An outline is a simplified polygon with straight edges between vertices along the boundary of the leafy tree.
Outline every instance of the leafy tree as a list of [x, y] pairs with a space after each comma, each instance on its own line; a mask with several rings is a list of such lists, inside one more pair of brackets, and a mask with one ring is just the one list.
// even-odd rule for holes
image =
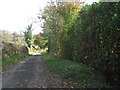
[[55, 55], [66, 56], [66, 54], [69, 54], [66, 52], [69, 52], [65, 49], [68, 49], [64, 46], [66, 46], [65, 43], [66, 41], [67, 43], [68, 38], [67, 34], [68, 30], [68, 24], [70, 23], [71, 17], [72, 15], [76, 15], [76, 14], [80, 9], [79, 4], [69, 3], [60, 3], [58, 4], [57, 5], [57, 6], [53, 4], [49, 5], [51, 6], [46, 7], [46, 8], [43, 15], [44, 18], [42, 19], [45, 19], [44, 28], [44, 34], [46, 34], [48, 38], [48, 47], [51, 54]]
[[39, 34], [34, 36], [35, 37], [34, 44], [38, 45], [39, 47], [43, 49], [44, 48], [47, 46], [48, 42], [48, 40], [44, 37], [42, 35]]
[[32, 28], [32, 24], [30, 25], [28, 25], [27, 31], [24, 32], [25, 40], [25, 41], [28, 45], [28, 46], [30, 49], [33, 43]]

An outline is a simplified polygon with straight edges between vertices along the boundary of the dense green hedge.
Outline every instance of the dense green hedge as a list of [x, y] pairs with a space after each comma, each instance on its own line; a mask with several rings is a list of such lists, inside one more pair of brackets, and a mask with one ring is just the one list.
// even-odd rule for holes
[[71, 38], [66, 41], [66, 48], [67, 50], [65, 51], [67, 56], [72, 59], [78, 61], [79, 61], [92, 66], [103, 73], [107, 76], [108, 80], [118, 82], [118, 73], [120, 70], [120, 69], [118, 66], [120, 63], [119, 59], [118, 61], [118, 56], [120, 53], [120, 46], [119, 48], [120, 42], [120, 32], [119, 25], [118, 21], [120, 20], [119, 13], [120, 7], [119, 3], [100, 3], [98, 4], [91, 4], [93, 5], [89, 7], [89, 6], [84, 7], [79, 13], [79, 14], [76, 20], [75, 19], [73, 24], [72, 22], [71, 24], [67, 33], [68, 33], [69, 38]]
[[[59, 30], [57, 31], [58, 27], [57, 29], [56, 23], [60, 23], [61, 22], [56, 22], [59, 21], [55, 18], [58, 18], [53, 16], [54, 18], [50, 20], [45, 20], [48, 22], [46, 26], [50, 32], [51, 29], [53, 33], [48, 35], [51, 37], [50, 42], [50, 53], [54, 55], [68, 58], [75, 61], [82, 62], [93, 67], [97, 70], [98, 70], [105, 75], [106, 75], [108, 82], [110, 82], [114, 85], [115, 84], [117, 85], [120, 80], [118, 79], [118, 75], [120, 71], [120, 67], [118, 65], [120, 64], [120, 60], [118, 60], [118, 57], [120, 53], [120, 30], [118, 21], [120, 20], [119, 12], [120, 8], [120, 3], [95, 3], [93, 4], [84, 6], [78, 13], [74, 13], [75, 8], [66, 8], [65, 4], [60, 11], [58, 6], [57, 14], [58, 12], [59, 17], [63, 16], [64, 17], [60, 20], [65, 20], [63, 21], [64, 23], [62, 27], [62, 23], [59, 25], [61, 25]], [[70, 10], [72, 9], [73, 13], [70, 13]], [[54, 28], [50, 25], [54, 25], [55, 24]], [[52, 14], [49, 15], [52, 17]], [[65, 10], [64, 8], [65, 5]]]

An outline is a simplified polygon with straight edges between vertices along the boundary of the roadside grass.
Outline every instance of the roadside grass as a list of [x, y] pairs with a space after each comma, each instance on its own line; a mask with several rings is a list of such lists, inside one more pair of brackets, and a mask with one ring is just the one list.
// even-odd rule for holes
[[12, 57], [8, 58], [3, 58], [2, 61], [2, 69], [4, 69], [8, 66], [13, 64], [13, 63], [17, 62], [21, 59], [25, 58], [25, 57], [29, 56], [29, 54], [25, 55], [26, 54], [17, 54]]
[[75, 81], [77, 83], [75, 87], [78, 88], [86, 88], [84, 87], [91, 88], [110, 88], [112, 87], [105, 82], [105, 77], [100, 73], [96, 71], [91, 67], [89, 67], [81, 63], [78, 63], [73, 61], [61, 59], [52, 57], [49, 55], [45, 53], [47, 52], [42, 52], [43, 55], [44, 53], [43, 59], [44, 57], [44, 61], [47, 66], [50, 70], [51, 71], [59, 75], [65, 79], [67, 79], [68, 83], [71, 80]]
[[37, 50], [34, 52], [28, 52], [30, 53], [26, 55], [24, 54], [17, 54], [11, 57], [7, 58], [2, 58], [2, 69], [4, 69], [8, 66], [14, 64], [14, 63], [19, 61], [21, 59], [25, 58], [25, 57], [33, 55], [37, 52], [40, 52]]
[[42, 55], [44, 55], [48, 53], [44, 51], [45, 52], [41, 52]]

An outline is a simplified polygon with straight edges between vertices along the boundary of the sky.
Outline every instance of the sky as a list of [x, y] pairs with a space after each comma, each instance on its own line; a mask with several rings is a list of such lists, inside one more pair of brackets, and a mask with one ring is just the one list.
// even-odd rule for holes
[[[18, 32], [18, 33], [26, 30], [27, 26], [32, 22], [35, 20], [37, 20], [37, 17], [39, 13], [40, 8], [41, 10], [44, 9], [44, 8], [50, 0], [0, 0], [0, 30], [7, 30], [11, 32]], [[33, 22], [33, 29], [34, 27], [33, 34], [40, 34], [38, 33], [42, 31], [42, 29], [40, 26], [40, 22], [39, 24], [34, 24]], [[86, 1], [90, 4], [95, 1], [98, 1], [96, 0], [88, 0]], [[41, 23], [43, 23], [42, 21]]]

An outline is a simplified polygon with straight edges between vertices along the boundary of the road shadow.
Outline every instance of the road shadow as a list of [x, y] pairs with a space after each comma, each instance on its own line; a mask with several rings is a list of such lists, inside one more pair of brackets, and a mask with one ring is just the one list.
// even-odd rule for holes
[[32, 55], [35, 56], [44, 56], [42, 55]]

